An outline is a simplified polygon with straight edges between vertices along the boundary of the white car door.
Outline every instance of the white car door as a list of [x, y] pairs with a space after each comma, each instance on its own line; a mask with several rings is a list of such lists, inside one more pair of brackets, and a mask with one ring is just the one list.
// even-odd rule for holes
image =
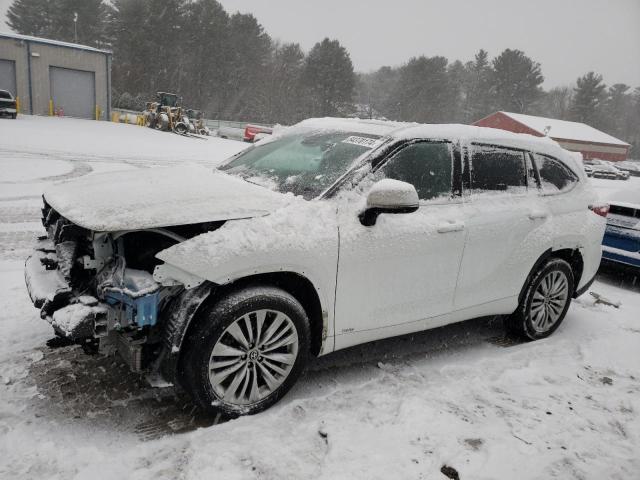
[[476, 311], [468, 311], [469, 317], [487, 314], [510, 313], [517, 304], [517, 297], [532, 266], [543, 252], [550, 235], [541, 235], [548, 221], [549, 213], [544, 202], [539, 199], [537, 182], [529, 154], [521, 150], [489, 145], [472, 144], [469, 149], [470, 163], [465, 161], [465, 194], [464, 219], [468, 233], [454, 305], [455, 310], [479, 309]]
[[362, 225], [358, 217], [362, 205], [349, 204], [340, 206], [338, 218], [340, 240], [335, 313], [336, 349], [376, 339], [426, 329], [428, 319], [446, 314], [451, 310], [466, 234], [461, 211], [460, 187], [454, 195], [454, 184], [459, 183], [460, 160], [451, 143], [419, 141], [408, 144], [375, 170], [374, 179], [391, 178], [411, 183], [416, 187], [420, 200], [420, 208], [413, 213], [399, 214], [380, 214], [375, 225], [368, 227]]

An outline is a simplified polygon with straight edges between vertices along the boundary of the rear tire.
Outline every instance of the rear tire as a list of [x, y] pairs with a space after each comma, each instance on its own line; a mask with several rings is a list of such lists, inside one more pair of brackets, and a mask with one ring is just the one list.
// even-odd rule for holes
[[304, 309], [295, 298], [283, 290], [274, 287], [252, 286], [230, 293], [213, 305], [205, 307], [195, 320], [195, 327], [182, 348], [183, 352], [178, 371], [179, 382], [202, 408], [209, 413], [221, 413], [232, 417], [255, 414], [268, 408], [280, 400], [291, 388], [305, 367], [310, 346], [310, 333], [309, 322]]
[[175, 133], [182, 135], [186, 135], [188, 132], [189, 131], [188, 126], [181, 122], [177, 124], [176, 124], [174, 128]]
[[557, 258], [551, 258], [544, 263], [530, 278], [522, 293], [520, 302], [516, 311], [505, 319], [505, 327], [508, 332], [522, 338], [529, 340], [535, 340], [548, 337], [560, 326], [570, 305], [574, 287], [574, 276], [570, 265], [564, 260]]
[[16, 119], [17, 117], [17, 113], [12, 113], [11, 116], [12, 119]]

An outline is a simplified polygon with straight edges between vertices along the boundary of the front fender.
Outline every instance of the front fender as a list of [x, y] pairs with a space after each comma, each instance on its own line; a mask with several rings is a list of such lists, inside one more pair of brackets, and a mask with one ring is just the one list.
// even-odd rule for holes
[[220, 229], [200, 235], [162, 251], [155, 256], [160, 260], [189, 274], [219, 285], [227, 284], [249, 276], [267, 273], [292, 272], [307, 278], [314, 286], [320, 299], [322, 310], [328, 313], [327, 336], [333, 336], [333, 317], [339, 244], [335, 205], [325, 201], [305, 201], [299, 200], [264, 217], [229, 221]]
[[184, 291], [174, 299], [162, 313], [162, 320], [165, 326], [163, 336], [164, 351], [160, 358], [159, 365], [161, 371], [165, 378], [175, 383], [178, 379], [176, 372], [180, 353], [180, 349], [192, 320], [202, 305], [212, 293], [214, 286], [204, 283], [192, 289]]

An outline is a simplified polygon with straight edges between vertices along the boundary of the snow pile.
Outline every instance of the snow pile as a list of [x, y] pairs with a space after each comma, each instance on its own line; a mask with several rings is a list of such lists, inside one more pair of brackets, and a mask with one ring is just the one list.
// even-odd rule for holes
[[98, 161], [124, 161], [134, 163], [172, 164], [192, 161], [213, 166], [248, 147], [246, 143], [212, 137], [202, 140], [136, 126], [116, 123], [66, 118], [20, 115], [16, 121], [3, 121], [0, 139], [0, 162], [27, 151], [30, 155], [42, 154], [58, 160], [70, 160], [91, 162]]

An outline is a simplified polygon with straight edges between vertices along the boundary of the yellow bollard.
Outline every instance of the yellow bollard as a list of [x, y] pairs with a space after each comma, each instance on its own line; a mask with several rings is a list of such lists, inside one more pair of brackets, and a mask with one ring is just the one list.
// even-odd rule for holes
[[53, 116], [54, 114], [54, 104], [52, 99], [50, 99], [49, 102], [49, 116]]
[[16, 107], [17, 113], [21, 113], [20, 108], [21, 107], [20, 102], [20, 98], [18, 97], [16, 97]]

